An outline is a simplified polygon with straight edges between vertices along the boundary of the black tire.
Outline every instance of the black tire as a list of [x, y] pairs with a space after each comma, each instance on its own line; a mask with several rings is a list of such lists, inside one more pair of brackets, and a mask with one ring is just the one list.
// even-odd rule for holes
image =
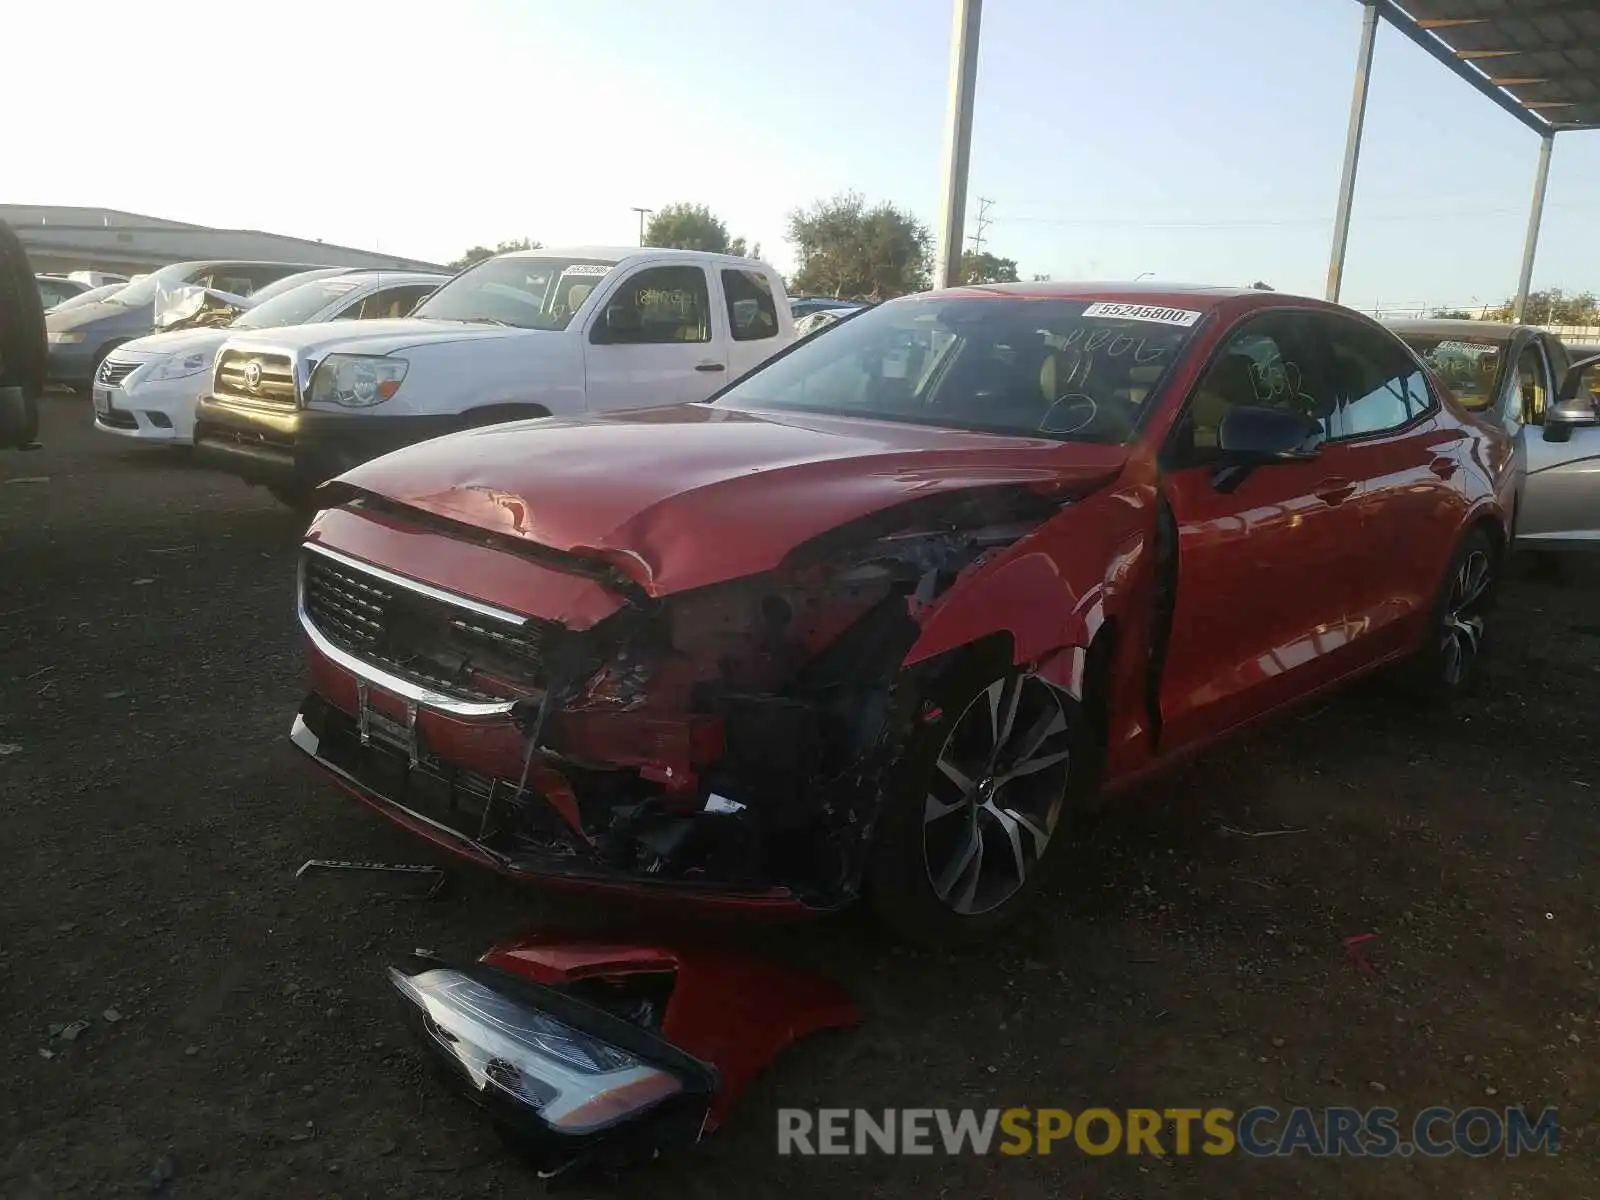
[[1494, 539], [1482, 528], [1473, 528], [1465, 534], [1448, 564], [1431, 611], [1426, 642], [1401, 671], [1401, 682], [1413, 695], [1442, 704], [1471, 693], [1478, 681], [1487, 644], [1488, 619], [1494, 608], [1504, 557]]
[[92, 393], [93, 383], [98, 376], [100, 367], [109, 354], [123, 344], [121, 340], [103, 346], [96, 352], [90, 364], [89, 381], [85, 383], [71, 385], [74, 393], [80, 395], [86, 395]]
[[31, 265], [19, 240], [9, 226], [0, 221], [0, 389], [6, 390], [0, 401], [0, 448], [31, 445], [38, 432], [38, 404], [48, 378], [47, 345], [43, 307]]
[[[1083, 759], [1085, 721], [1071, 698], [1039, 678], [991, 665], [974, 661], [953, 670], [924, 697], [923, 716], [911, 737], [886, 789], [865, 890], [879, 919], [899, 937], [930, 948], [947, 949], [979, 943], [995, 936], [1025, 911], [1063, 851], [1077, 801], [1074, 769]], [[998, 757], [983, 750], [981, 731], [1004, 731], [1007, 708], [1013, 715]], [[1045, 765], [1007, 780], [1019, 758]]]
[[313, 497], [313, 488], [300, 485], [286, 485], [272, 484], [267, 486], [268, 492], [283, 505], [299, 515], [309, 518], [317, 512], [318, 506]]

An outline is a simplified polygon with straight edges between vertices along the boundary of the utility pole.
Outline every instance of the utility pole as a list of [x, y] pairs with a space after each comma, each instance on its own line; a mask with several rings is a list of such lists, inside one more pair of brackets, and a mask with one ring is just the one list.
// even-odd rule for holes
[[990, 199], [978, 197], [979, 210], [976, 220], [976, 231], [971, 237], [974, 253], [979, 255], [983, 252], [986, 230], [993, 223], [988, 213], [994, 202]]
[[638, 245], [643, 246], [644, 242], [646, 223], [646, 217], [655, 211], [648, 208], [635, 206], [630, 210], [636, 212], [639, 216], [639, 226]]
[[955, 0], [951, 48], [948, 121], [938, 255], [934, 287], [951, 287], [959, 282], [962, 251], [965, 243], [963, 233], [978, 59], [978, 48], [982, 0]]

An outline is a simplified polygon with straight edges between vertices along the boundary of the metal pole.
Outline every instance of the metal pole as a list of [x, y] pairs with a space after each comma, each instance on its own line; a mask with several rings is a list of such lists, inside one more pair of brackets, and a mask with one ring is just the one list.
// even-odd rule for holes
[[639, 227], [638, 244], [643, 247], [645, 234], [645, 224], [646, 216], [655, 211], [647, 208], [634, 206], [631, 210], [636, 212], [639, 216]]
[[952, 38], [949, 95], [949, 121], [944, 169], [944, 188], [935, 287], [949, 287], [959, 282], [975, 94], [982, 0], [955, 0]]
[[1547, 186], [1554, 135], [1551, 131], [1542, 136], [1532, 204], [1526, 235], [1517, 294], [1513, 314], [1513, 322], [1522, 323], [1529, 293]]
[[1364, 5], [1363, 22], [1335, 222], [1333, 243], [1325, 290], [1325, 298], [1333, 303], [1338, 301], [1341, 290], [1353, 198], [1379, 14], [1375, 4], [1368, 0]]

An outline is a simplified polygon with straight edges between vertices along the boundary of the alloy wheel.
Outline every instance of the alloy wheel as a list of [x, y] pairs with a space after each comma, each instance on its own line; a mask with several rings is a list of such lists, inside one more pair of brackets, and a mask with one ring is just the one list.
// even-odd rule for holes
[[924, 805], [923, 854], [929, 883], [940, 902], [960, 915], [974, 916], [999, 908], [1017, 893], [1039, 865], [1058, 823], [1064, 805], [1070, 762], [1068, 713], [1058, 692], [1034, 675], [998, 679], [976, 695], [953, 724], [939, 752]]
[[1471, 671], [1481, 650], [1485, 625], [1484, 609], [1489, 596], [1492, 573], [1490, 557], [1486, 551], [1475, 549], [1464, 558], [1455, 575], [1446, 608], [1441, 649], [1445, 682], [1454, 687], [1462, 683]]

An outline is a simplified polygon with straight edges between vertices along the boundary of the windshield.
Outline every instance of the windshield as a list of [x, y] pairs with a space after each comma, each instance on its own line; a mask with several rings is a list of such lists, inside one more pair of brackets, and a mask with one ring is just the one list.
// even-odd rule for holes
[[490, 259], [447, 282], [411, 314], [418, 318], [490, 323], [530, 329], [565, 330], [574, 313], [615, 264], [607, 261], [510, 256]]
[[1478, 413], [1490, 409], [1500, 392], [1499, 384], [1506, 348], [1506, 343], [1484, 339], [1464, 339], [1401, 333], [1401, 337], [1415, 353], [1430, 365], [1465, 408]]
[[268, 297], [253, 305], [232, 323], [234, 329], [266, 329], [308, 323], [318, 314], [342, 297], [356, 289], [357, 283], [325, 280], [314, 282], [304, 283]]
[[159, 289], [170, 289], [172, 285], [188, 282], [190, 278], [205, 274], [205, 268], [189, 264], [175, 264], [156, 271], [129, 285], [107, 298], [107, 302], [130, 307], [136, 307], [153, 303]]
[[976, 431], [1080, 441], [1124, 442], [1132, 436], [1146, 407], [1188, 342], [1202, 314], [1191, 310], [1076, 300], [930, 298], [894, 302], [856, 315], [750, 375], [718, 398], [740, 408], [835, 414]]

